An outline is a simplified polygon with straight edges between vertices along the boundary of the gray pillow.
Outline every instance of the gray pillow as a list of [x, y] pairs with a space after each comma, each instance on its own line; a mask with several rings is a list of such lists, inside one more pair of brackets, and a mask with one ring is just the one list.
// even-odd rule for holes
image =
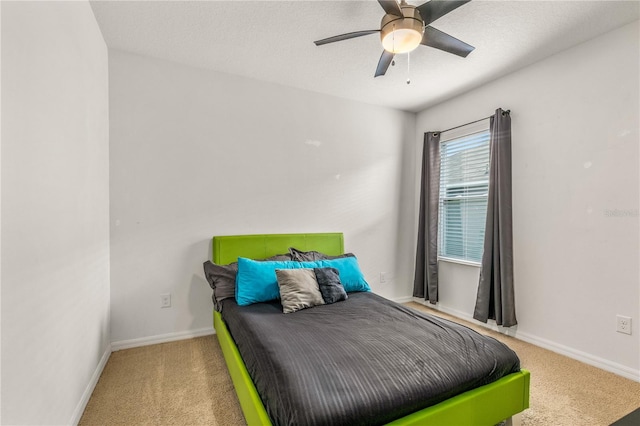
[[[216, 311], [221, 312], [222, 308], [221, 302], [225, 299], [230, 298], [235, 298], [236, 278], [238, 268], [236, 261], [227, 265], [218, 265], [210, 261], [207, 261], [203, 263], [205, 277], [209, 283], [213, 291], [212, 300]], [[279, 254], [260, 261], [292, 261], [291, 254]]]
[[297, 269], [276, 269], [277, 280], [280, 292], [281, 304], [282, 304], [284, 313], [292, 313], [302, 309], [324, 304], [324, 301], [317, 282], [315, 274], [313, 269], [301, 268]]
[[236, 262], [226, 265], [217, 265], [210, 261], [207, 261], [203, 264], [205, 276], [213, 291], [212, 299], [213, 301], [215, 310], [219, 312], [221, 311], [221, 301], [227, 298], [235, 298], [235, 282], [238, 268]]
[[340, 280], [338, 269], [329, 267], [325, 268], [314, 268], [314, 270], [321, 294], [323, 299], [326, 304], [330, 304], [347, 299], [348, 297], [346, 292]]
[[355, 255], [351, 253], [346, 253], [341, 255], [335, 256], [329, 255], [316, 251], [309, 251], [305, 252], [292, 247], [290, 247], [289, 250], [292, 260], [297, 261], [310, 261], [325, 260], [329, 260], [347, 257], [355, 257]]

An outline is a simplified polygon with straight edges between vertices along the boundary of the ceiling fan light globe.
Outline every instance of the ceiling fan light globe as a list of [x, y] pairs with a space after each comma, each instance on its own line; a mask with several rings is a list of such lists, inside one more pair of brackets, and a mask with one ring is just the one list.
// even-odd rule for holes
[[417, 48], [421, 43], [424, 31], [424, 22], [419, 12], [414, 6], [410, 6], [405, 3], [401, 3], [401, 8], [403, 16], [399, 16], [391, 14], [387, 14], [382, 17], [380, 34], [382, 45], [385, 50], [391, 53], [407, 53]]
[[419, 31], [413, 28], [396, 28], [395, 30], [387, 31], [385, 34], [384, 29], [381, 33], [381, 39], [383, 48], [389, 52], [394, 53], [404, 53], [411, 52], [419, 46], [422, 40], [422, 31]]

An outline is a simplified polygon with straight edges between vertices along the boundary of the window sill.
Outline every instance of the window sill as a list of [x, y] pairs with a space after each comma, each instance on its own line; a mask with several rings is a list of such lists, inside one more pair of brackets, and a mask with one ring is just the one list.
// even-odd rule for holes
[[460, 264], [479, 268], [481, 267], [481, 263], [479, 262], [470, 261], [452, 258], [442, 257], [438, 257], [438, 261], [444, 261], [444, 262]]

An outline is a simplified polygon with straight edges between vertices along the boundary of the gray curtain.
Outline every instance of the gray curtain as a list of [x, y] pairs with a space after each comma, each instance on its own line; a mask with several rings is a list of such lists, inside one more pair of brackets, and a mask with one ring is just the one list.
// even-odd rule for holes
[[476, 304], [473, 318], [486, 323], [489, 318], [494, 319], [498, 325], [509, 327], [517, 324], [515, 312], [513, 262], [512, 203], [511, 130], [511, 119], [508, 111], [498, 109], [490, 121], [490, 171], [486, 226], [485, 230], [484, 247]]
[[437, 249], [439, 192], [440, 172], [440, 132], [435, 132], [425, 133], [423, 154], [420, 199], [420, 209], [413, 296], [423, 298], [434, 305], [438, 300], [438, 272]]

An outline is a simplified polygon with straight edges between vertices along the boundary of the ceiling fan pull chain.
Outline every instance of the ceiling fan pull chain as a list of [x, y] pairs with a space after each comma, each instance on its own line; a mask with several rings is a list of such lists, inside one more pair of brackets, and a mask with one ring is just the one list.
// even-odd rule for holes
[[393, 25], [392, 38], [392, 42], [393, 52], [397, 51], [396, 50], [395, 47], [395, 32], [396, 34], [395, 22]]
[[[395, 22], [393, 25], [392, 38], [392, 42], [393, 52], [395, 52]], [[391, 62], [391, 66], [395, 66], [395, 58], [393, 58]]]
[[410, 54], [408, 51], [407, 56], [407, 69], [408, 73], [407, 75], [407, 79], [406, 83], [409, 84], [411, 83], [410, 76]]

